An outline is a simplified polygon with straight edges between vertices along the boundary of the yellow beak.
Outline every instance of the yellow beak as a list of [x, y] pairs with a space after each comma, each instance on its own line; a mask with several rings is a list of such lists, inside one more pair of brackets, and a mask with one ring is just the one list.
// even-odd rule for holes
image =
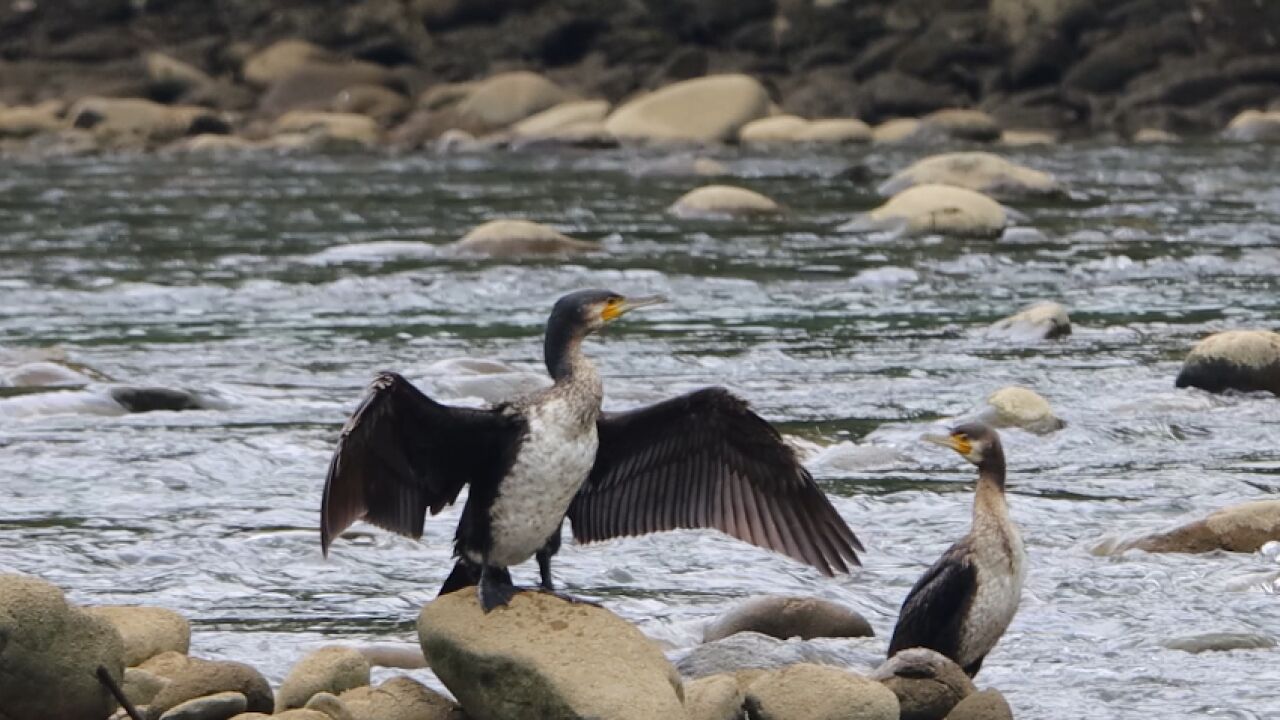
[[966, 456], [971, 452], [972, 447], [968, 439], [958, 435], [945, 435], [925, 434], [921, 439], [928, 442], [950, 448], [962, 455]]
[[667, 297], [660, 295], [654, 295], [635, 298], [625, 298], [620, 301], [607, 305], [602, 312], [602, 318], [606, 321], [612, 321], [633, 310], [640, 308], [667, 302]]

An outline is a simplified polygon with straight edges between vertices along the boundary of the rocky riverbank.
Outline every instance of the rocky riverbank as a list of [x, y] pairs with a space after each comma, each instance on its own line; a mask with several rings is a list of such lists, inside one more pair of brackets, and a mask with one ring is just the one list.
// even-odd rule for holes
[[1243, 141], [1280, 139], [1280, 5], [1233, 0], [976, 0], [864, 2], [787, 1], [586, 3], [573, 0], [298, 2], [64, 2], [10, 2], [0, 15], [0, 149], [71, 153], [170, 146], [196, 150], [390, 146], [412, 150], [434, 143], [481, 147], [550, 143], [594, 147], [641, 141], [774, 143], [959, 140], [1022, 143], [1101, 133], [1150, 142], [1207, 134]]

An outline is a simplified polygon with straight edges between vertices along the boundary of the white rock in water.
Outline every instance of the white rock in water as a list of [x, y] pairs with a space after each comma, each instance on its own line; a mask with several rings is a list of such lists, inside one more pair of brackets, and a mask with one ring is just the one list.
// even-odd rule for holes
[[1102, 555], [1118, 553], [1133, 549], [1149, 552], [1198, 553], [1222, 550], [1233, 552], [1255, 552], [1269, 542], [1280, 540], [1280, 500], [1259, 500], [1222, 508], [1202, 519], [1193, 521], [1168, 531], [1128, 540], [1106, 540], [1095, 546], [1092, 552]]
[[724, 185], [708, 185], [690, 191], [677, 200], [668, 210], [673, 214], [682, 218], [776, 214], [782, 212], [782, 208], [772, 200], [756, 192], [743, 188]]
[[910, 187], [927, 184], [939, 184], [960, 187], [993, 196], [1004, 197], [1057, 194], [1062, 191], [1055, 178], [1050, 174], [1020, 165], [989, 152], [955, 152], [935, 155], [919, 160], [882, 183], [877, 190], [882, 196], [892, 196]]
[[1069, 317], [1064, 307], [1056, 302], [1042, 301], [1031, 305], [1011, 316], [995, 322], [987, 331], [987, 337], [999, 338], [1020, 341], [1032, 341], [1057, 338], [1071, 334], [1072, 329]]
[[988, 409], [981, 413], [980, 419], [992, 426], [998, 428], [1017, 427], [1034, 433], [1043, 434], [1055, 431], [1064, 427], [1065, 423], [1054, 415], [1048, 402], [1037, 393], [1027, 388], [1018, 386], [1006, 386], [990, 394], [987, 399]]
[[1240, 330], [1215, 333], [1200, 341], [1189, 353], [1175, 382], [1176, 387], [1196, 387], [1212, 392], [1221, 392], [1225, 390], [1251, 391], [1264, 390], [1280, 396], [1280, 334], [1261, 330]]
[[90, 377], [57, 363], [44, 361], [27, 363], [8, 369], [0, 369], [0, 387], [54, 387], [81, 386], [93, 382]]
[[504, 257], [516, 255], [564, 254], [597, 251], [601, 249], [598, 244], [573, 239], [543, 224], [519, 219], [500, 219], [487, 222], [472, 229], [460, 239], [449, 246], [454, 251]]
[[844, 230], [897, 229], [909, 235], [934, 234], [989, 237], [998, 235], [1008, 223], [1008, 215], [1001, 205], [985, 195], [969, 190], [948, 185], [926, 184], [909, 188], [896, 195], [884, 204], [840, 228]]

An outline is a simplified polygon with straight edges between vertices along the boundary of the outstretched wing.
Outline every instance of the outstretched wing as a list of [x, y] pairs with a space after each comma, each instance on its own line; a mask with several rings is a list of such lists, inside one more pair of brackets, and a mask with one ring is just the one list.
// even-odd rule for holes
[[954, 659], [958, 653], [962, 624], [967, 610], [976, 589], [976, 571], [963, 547], [956, 545], [947, 551], [914, 585], [904, 602], [890, 643], [888, 655], [892, 656], [901, 650], [916, 647], [930, 648]]
[[598, 421], [599, 447], [592, 471], [568, 510], [575, 539], [584, 542], [684, 528], [711, 528], [812, 565], [824, 573], [848, 572], [848, 563], [858, 564], [856, 551], [864, 548], [775, 429], [748, 408], [747, 403], [723, 388], [708, 388], [629, 412], [602, 415]]
[[454, 501], [465, 483], [498, 479], [508, 468], [523, 434], [523, 420], [496, 410], [451, 407], [433, 401], [398, 374], [384, 371], [373, 380], [367, 395], [345, 425], [329, 467], [321, 508], [321, 543], [326, 554], [333, 539], [356, 520], [363, 519], [385, 529], [417, 538], [421, 536], [426, 510], [434, 514]]

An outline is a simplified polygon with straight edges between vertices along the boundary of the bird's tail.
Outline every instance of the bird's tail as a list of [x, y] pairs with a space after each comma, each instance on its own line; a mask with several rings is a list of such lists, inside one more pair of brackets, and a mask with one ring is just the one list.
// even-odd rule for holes
[[[459, 558], [450, 574], [447, 578], [439, 591], [439, 595], [444, 595], [464, 588], [478, 585], [480, 580], [481, 566], [463, 559]], [[508, 569], [491, 567], [489, 572], [495, 575], [494, 579], [508, 585], [512, 584]]]

